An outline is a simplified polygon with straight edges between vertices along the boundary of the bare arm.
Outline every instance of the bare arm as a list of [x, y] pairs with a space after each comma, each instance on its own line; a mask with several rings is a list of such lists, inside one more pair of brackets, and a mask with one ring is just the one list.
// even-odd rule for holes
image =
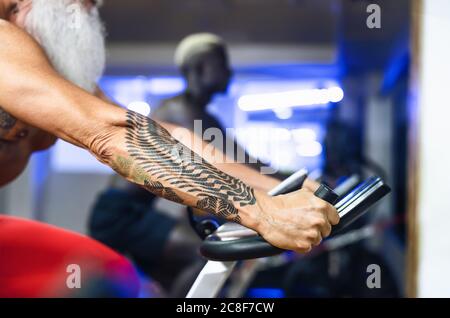
[[20, 120], [88, 150], [101, 161], [129, 180], [162, 197], [210, 212], [254, 229], [276, 246], [299, 251], [308, 251], [332, 230], [330, 223], [338, 223], [336, 210], [307, 191], [272, 199], [238, 179], [219, 170], [217, 166], [208, 163], [190, 149], [172, 137], [169, 132], [153, 120], [132, 112], [128, 112], [87, 93], [61, 78], [51, 67], [39, 46], [25, 33], [5, 22], [0, 21], [0, 70], [0, 105], [9, 113]]
[[251, 227], [255, 227], [257, 209], [255, 190], [239, 180], [221, 171], [216, 167], [206, 162], [188, 148], [170, 136], [169, 132], [152, 120], [133, 112], [128, 112], [89, 94], [61, 78], [52, 68], [39, 46], [25, 33], [5, 22], [0, 22], [0, 36], [3, 42], [0, 54], [0, 68], [5, 75], [0, 77], [0, 104], [8, 113], [26, 123], [51, 133], [73, 144], [88, 150], [102, 162], [110, 166], [127, 179], [158, 195], [177, 202], [203, 209], [234, 221], [241, 221]]
[[[198, 154], [202, 154], [202, 157], [209, 162], [214, 164], [215, 167], [237, 178], [245, 181], [250, 186], [263, 192], [268, 192], [281, 182], [269, 175], [263, 175], [246, 165], [237, 163], [233, 160], [225, 155], [221, 149], [214, 148], [212, 151], [203, 151], [206, 149], [211, 149], [211, 146], [190, 130], [171, 123], [161, 121], [155, 119], [154, 121], [163, 127], [173, 136], [179, 141], [189, 146], [189, 148]], [[111, 101], [100, 89], [97, 89], [96, 96], [109, 103], [112, 103], [119, 107], [120, 106]]]

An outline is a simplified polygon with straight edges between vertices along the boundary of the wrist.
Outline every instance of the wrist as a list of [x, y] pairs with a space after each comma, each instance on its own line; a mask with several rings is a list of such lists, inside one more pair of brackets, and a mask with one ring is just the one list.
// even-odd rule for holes
[[264, 193], [268, 193], [269, 192], [276, 187], [282, 182], [276, 178], [275, 178], [272, 176], [266, 175], [264, 181], [264, 187], [261, 187], [263, 188], [259, 190], [264, 190]]
[[256, 231], [256, 232], [260, 233], [263, 226], [264, 215], [264, 211], [261, 207], [261, 201], [264, 201], [264, 197], [269, 197], [263, 192], [258, 190], [254, 190], [255, 200], [255, 204], [243, 206], [243, 207], [238, 206], [239, 215], [241, 220], [241, 224], [246, 227]]

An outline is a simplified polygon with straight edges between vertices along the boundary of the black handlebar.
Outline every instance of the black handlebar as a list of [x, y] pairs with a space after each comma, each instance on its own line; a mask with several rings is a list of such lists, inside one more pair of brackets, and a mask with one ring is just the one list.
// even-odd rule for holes
[[[273, 256], [281, 253], [285, 251], [271, 245], [255, 232], [242, 227], [240, 231], [233, 230], [221, 233], [221, 227], [213, 234], [207, 237], [200, 249], [201, 254], [207, 259], [217, 261], [234, 261]], [[359, 185], [351, 192], [338, 202], [335, 206], [341, 219], [338, 225], [333, 227], [332, 236], [336, 234], [360, 217], [374, 204], [390, 192], [390, 188], [378, 177], [372, 177]], [[333, 204], [337, 201], [338, 195], [325, 185], [321, 185], [321, 187], [316, 191], [315, 195]], [[245, 237], [241, 236], [245, 231]], [[238, 234], [233, 236], [233, 232]]]
[[326, 185], [325, 184], [321, 184], [317, 191], [314, 193], [317, 197], [322, 199], [333, 205], [335, 204], [339, 197], [333, 190]]

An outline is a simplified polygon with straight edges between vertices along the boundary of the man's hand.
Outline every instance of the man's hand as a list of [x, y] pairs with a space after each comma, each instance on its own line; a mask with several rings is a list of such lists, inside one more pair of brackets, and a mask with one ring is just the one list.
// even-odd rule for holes
[[332, 226], [339, 223], [339, 217], [335, 208], [328, 203], [318, 198], [310, 191], [305, 189], [290, 194], [271, 197], [257, 193], [257, 202], [261, 209], [259, 222], [256, 229], [268, 242], [277, 247], [302, 253], [306, 253], [311, 251], [312, 247], [319, 245], [324, 238], [330, 235]]

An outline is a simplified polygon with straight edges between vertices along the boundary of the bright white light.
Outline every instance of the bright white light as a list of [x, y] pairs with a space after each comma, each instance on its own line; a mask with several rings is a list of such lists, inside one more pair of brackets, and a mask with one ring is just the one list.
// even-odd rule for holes
[[321, 144], [319, 142], [315, 141], [310, 141], [312, 142], [308, 142], [300, 144], [297, 148], [297, 154], [302, 157], [316, 157], [323, 153], [323, 148]]
[[308, 89], [275, 93], [246, 95], [239, 98], [238, 103], [239, 108], [244, 111], [257, 111], [273, 109], [285, 109], [291, 107], [298, 107], [316, 105], [324, 105], [333, 102], [337, 102], [343, 99], [344, 93], [340, 87], [332, 87], [325, 89]]
[[302, 143], [306, 142], [315, 141], [317, 140], [317, 133], [312, 129], [306, 128], [303, 128], [299, 129], [295, 129], [291, 131], [294, 140], [298, 143]]
[[148, 81], [148, 86], [147, 88], [149, 93], [155, 95], [165, 95], [176, 94], [182, 92], [185, 88], [185, 83], [183, 79], [175, 77], [163, 77], [159, 78], [153, 78]]
[[286, 120], [292, 117], [293, 115], [293, 110], [290, 108], [276, 108], [275, 107], [274, 112], [278, 119]]
[[147, 116], [151, 113], [151, 108], [149, 104], [145, 102], [141, 101], [134, 101], [136, 102], [132, 102], [126, 107], [130, 110], [138, 113], [142, 115]]
[[342, 100], [344, 97], [344, 91], [339, 87], [332, 87], [328, 89], [329, 98], [330, 102], [336, 103], [342, 101]]
[[269, 138], [273, 139], [271, 140], [282, 141], [288, 141], [291, 139], [291, 135], [289, 130], [285, 128], [274, 128], [270, 129], [269, 127]]

